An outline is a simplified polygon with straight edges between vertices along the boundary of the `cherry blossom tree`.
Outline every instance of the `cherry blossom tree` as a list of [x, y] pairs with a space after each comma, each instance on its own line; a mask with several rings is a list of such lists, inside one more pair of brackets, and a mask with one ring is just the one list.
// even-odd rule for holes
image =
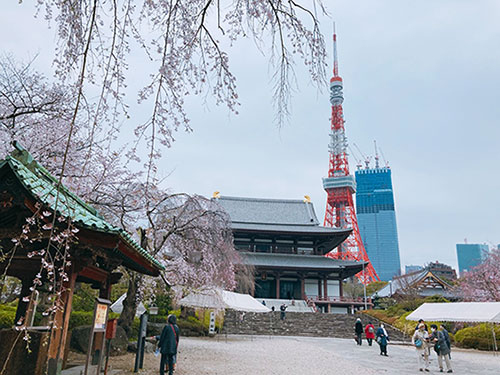
[[[274, 75], [274, 93], [278, 123], [282, 123], [288, 112], [289, 100], [294, 81], [293, 64], [295, 55], [304, 61], [313, 82], [323, 84], [325, 80], [325, 48], [315, 12], [325, 12], [319, 0], [310, 0], [311, 10], [296, 0], [192, 0], [183, 2], [178, 0], [144, 1], [140, 3], [130, 0], [79, 0], [71, 2], [52, 0], [38, 0], [39, 14], [43, 13], [48, 21], [55, 24], [59, 41], [55, 61], [57, 84], [52, 84], [28, 70], [20, 69], [13, 75], [3, 74], [4, 86], [0, 86], [0, 127], [3, 134], [2, 141], [17, 138], [56, 176], [86, 200], [100, 206], [119, 225], [130, 228], [143, 211], [150, 222], [144, 226], [144, 245], [165, 257], [169, 278], [180, 285], [202, 286], [210, 280], [211, 285], [234, 287], [234, 265], [237, 261], [226, 219], [200, 197], [176, 196], [166, 199], [155, 200], [157, 161], [163, 147], [172, 145], [175, 131], [182, 129], [190, 131], [191, 127], [184, 100], [189, 96], [212, 97], [217, 105], [224, 105], [236, 114], [239, 105], [235, 77], [231, 71], [227, 49], [240, 38], [251, 36], [263, 52], [269, 39], [270, 60]], [[111, 144], [121, 128], [122, 119], [128, 116], [129, 99], [126, 95], [126, 73], [131, 61], [127, 54], [138, 48], [144, 52], [145, 61], [140, 66], [149, 68], [150, 79], [137, 94], [137, 101], [151, 107], [150, 117], [139, 122], [134, 131], [135, 141], [127, 150], [128, 159], [139, 161], [141, 156], [137, 151], [142, 143], [148, 147], [144, 175], [130, 172], [121, 159], [122, 150], [114, 150]], [[61, 237], [51, 229], [50, 241], [60, 245], [62, 263], [54, 285], [62, 285], [68, 246], [75, 233], [69, 222]], [[44, 267], [52, 273], [55, 266], [47, 263]], [[55, 298], [51, 315], [59, 307]], [[167, 218], [165, 222], [160, 222], [160, 211]], [[53, 293], [60, 295], [63, 291], [59, 286]], [[154, 227], [151, 218], [156, 215]], [[5, 141], [0, 147], [5, 151]]]
[[170, 0], [155, 1], [109, 0], [82, 0], [71, 2], [52, 0], [39, 0], [38, 7], [48, 20], [55, 23], [59, 42], [55, 59], [57, 75], [65, 82], [76, 82], [77, 94], [74, 111], [76, 116], [83, 102], [93, 102], [86, 93], [98, 91], [100, 95], [94, 103], [89, 142], [93, 142], [93, 134], [104, 127], [111, 131], [120, 129], [120, 119], [128, 115], [128, 99], [125, 95], [127, 70], [132, 63], [128, 57], [130, 51], [142, 50], [144, 58], [140, 63], [140, 69], [146, 68], [150, 73], [150, 78], [139, 92], [137, 98], [140, 103], [149, 104], [151, 109], [149, 118], [143, 119], [135, 129], [136, 143], [130, 147], [129, 157], [138, 159], [137, 146], [143, 142], [149, 149], [146, 165], [146, 181], [153, 179], [156, 171], [155, 160], [161, 155], [161, 146], [169, 146], [174, 139], [174, 132], [179, 129], [190, 131], [191, 127], [184, 100], [189, 96], [212, 97], [217, 105], [224, 105], [236, 114], [239, 103], [235, 77], [232, 73], [227, 49], [240, 38], [252, 37], [261, 52], [269, 51], [274, 83], [274, 93], [278, 123], [282, 123], [288, 112], [289, 99], [294, 82], [294, 57], [301, 58], [310, 74], [312, 81], [322, 87], [325, 81], [325, 48], [316, 13], [327, 13], [319, 0], [309, 0], [306, 7], [300, 0], [192, 0], [188, 1]]
[[460, 281], [460, 285], [463, 297], [466, 301], [500, 301], [500, 249], [495, 249], [490, 251], [486, 259], [479, 265], [466, 272]]
[[[145, 213], [146, 222], [140, 223], [144, 226], [139, 229], [141, 245], [162, 261], [166, 268], [165, 278], [169, 285], [175, 286], [179, 298], [190, 291], [206, 288], [222, 288], [232, 290], [236, 285], [235, 268], [241, 261], [233, 244], [232, 232], [229, 226], [229, 219], [227, 215], [216, 202], [198, 195], [178, 194], [170, 194], [151, 187], [144, 195], [149, 203], [149, 207]], [[148, 283], [141, 275], [133, 274], [129, 276], [129, 286], [119, 323], [127, 330], [131, 326], [139, 298], [143, 296], [143, 289]]]

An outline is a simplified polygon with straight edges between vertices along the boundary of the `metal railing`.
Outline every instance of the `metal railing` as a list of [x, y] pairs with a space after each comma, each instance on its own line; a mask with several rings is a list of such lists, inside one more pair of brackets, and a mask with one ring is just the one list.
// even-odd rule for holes
[[[356, 297], [334, 296], [307, 296], [306, 299], [307, 302], [312, 301], [310, 302], [316, 303], [327, 302], [331, 302], [336, 303], [334, 302], [349, 303], [364, 303], [365, 301], [364, 297]], [[372, 298], [368, 297], [366, 299], [366, 303], [371, 304], [372, 304]]]

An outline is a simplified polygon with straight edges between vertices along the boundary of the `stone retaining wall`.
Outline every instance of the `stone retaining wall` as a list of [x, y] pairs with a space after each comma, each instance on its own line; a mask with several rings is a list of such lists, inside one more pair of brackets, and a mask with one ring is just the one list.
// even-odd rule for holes
[[[242, 313], [227, 309], [224, 321], [223, 332], [229, 334], [268, 335], [297, 336], [349, 338], [354, 338], [354, 328], [355, 322], [358, 317], [362, 320], [364, 327], [370, 320], [377, 329], [379, 322], [376, 318], [366, 316], [362, 314], [351, 315], [341, 314], [308, 313], [292, 312], [287, 312], [285, 320], [280, 320], [280, 312], [260, 313]], [[386, 326], [389, 336], [392, 341], [409, 341], [408, 337], [405, 337], [402, 332]]]

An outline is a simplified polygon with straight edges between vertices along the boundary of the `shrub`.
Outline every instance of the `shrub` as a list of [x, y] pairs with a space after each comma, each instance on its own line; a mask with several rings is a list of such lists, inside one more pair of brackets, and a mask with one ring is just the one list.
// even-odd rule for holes
[[181, 331], [181, 334], [185, 336], [203, 336], [207, 333], [202, 323], [195, 317], [190, 316], [186, 319], [180, 319], [177, 323]]
[[168, 319], [168, 315], [150, 315], [148, 318], [148, 322], [155, 323], [164, 323], [166, 324]]
[[168, 315], [172, 314], [176, 316], [178, 320], [181, 314], [181, 309], [176, 309], [178, 310], [172, 310], [168, 312]]
[[[88, 325], [91, 325], [93, 321], [93, 316], [94, 312], [92, 311], [72, 311], [70, 316], [69, 325], [69, 330], [70, 330], [76, 327]], [[108, 318], [109, 319], [111, 319], [119, 317], [119, 314], [111, 312], [110, 311]]]
[[129, 336], [129, 340], [133, 341], [137, 339], [139, 331], [140, 323], [140, 319], [136, 317], [135, 317], [132, 323], [130, 332]]
[[13, 312], [15, 313], [17, 309], [17, 304], [15, 305], [10, 305], [6, 304], [4, 305], [0, 305], [0, 312]]
[[99, 293], [94, 289], [92, 289], [90, 285], [82, 283], [78, 283], [76, 284], [73, 296], [72, 307], [74, 311], [86, 311], [93, 312], [95, 304], [95, 299]]
[[168, 311], [172, 306], [172, 297], [169, 293], [165, 293], [163, 294], [156, 294], [155, 299], [155, 303], [156, 305], [159, 309], [159, 313], [162, 315], [168, 315]]
[[[471, 348], [483, 350], [491, 350], [494, 348], [493, 341], [493, 337], [491, 327], [492, 326], [485, 323], [483, 323], [475, 326], [464, 328], [456, 332], [454, 336], [455, 342], [460, 346], [466, 348]], [[500, 326], [496, 325], [494, 328], [497, 342], [497, 346], [500, 347]]]
[[[209, 328], [210, 324], [210, 313], [214, 310], [205, 309], [201, 309], [196, 311], [196, 316], [200, 322], [202, 322], [204, 328], [207, 333], [208, 333]], [[215, 320], [215, 329], [220, 332], [222, 330], [224, 314], [223, 312], [219, 312], [218, 314], [216, 311]]]
[[14, 325], [15, 315], [16, 314], [15, 309], [12, 311], [2, 309], [1, 311], [0, 309], [0, 328], [10, 328]]

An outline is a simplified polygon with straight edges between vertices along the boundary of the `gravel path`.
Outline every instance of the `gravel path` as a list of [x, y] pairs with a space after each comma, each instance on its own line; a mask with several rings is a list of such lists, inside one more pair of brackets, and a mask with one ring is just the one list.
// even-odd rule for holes
[[[389, 357], [379, 356], [378, 346], [368, 347], [365, 341], [360, 348], [353, 340], [324, 338], [260, 336], [256, 337], [230, 336], [226, 341], [223, 337], [213, 339], [203, 338], [182, 338], [175, 375], [246, 375], [250, 374], [277, 375], [325, 375], [334, 374], [338, 375], [357, 374], [370, 375], [374, 374], [395, 375], [418, 374], [414, 349], [408, 346], [398, 345], [388, 345]], [[456, 374], [479, 375], [500, 375], [500, 356], [482, 352], [473, 351], [453, 350], [452, 355], [452, 363]], [[120, 375], [131, 375], [133, 367], [133, 355], [129, 355], [112, 358], [113, 369], [121, 369]], [[150, 353], [145, 356], [145, 367], [139, 374], [146, 375], [158, 374], [159, 358]], [[436, 356], [432, 355], [431, 373], [438, 373]]]

